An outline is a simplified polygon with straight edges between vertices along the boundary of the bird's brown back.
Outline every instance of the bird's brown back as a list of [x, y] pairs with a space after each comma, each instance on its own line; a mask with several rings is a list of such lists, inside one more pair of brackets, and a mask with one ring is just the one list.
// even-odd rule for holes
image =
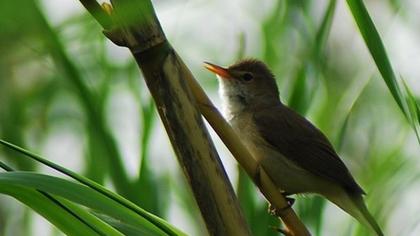
[[343, 162], [336, 153], [333, 147], [324, 134], [307, 120], [292, 110], [282, 104], [273, 107], [267, 108], [270, 111], [265, 110], [255, 111], [254, 116], [254, 120], [257, 128], [261, 136], [271, 145], [275, 148], [287, 158], [299, 166], [315, 175], [319, 176], [338, 183], [348, 192], [354, 194], [364, 194], [363, 190], [356, 182]]

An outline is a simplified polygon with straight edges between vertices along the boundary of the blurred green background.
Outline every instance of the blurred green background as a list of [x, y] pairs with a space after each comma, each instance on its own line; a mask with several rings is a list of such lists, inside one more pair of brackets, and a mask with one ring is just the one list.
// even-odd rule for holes
[[[115, 46], [103, 36], [101, 28], [76, 0], [2, 0], [0, 4], [0, 138], [38, 153], [52, 161], [86, 176], [110, 188], [147, 210], [167, 220], [190, 235], [205, 235], [206, 231], [190, 191], [180, 170], [141, 75], [127, 49]], [[368, 206], [387, 235], [420, 235], [420, 206], [418, 199], [420, 192], [420, 176], [419, 145], [414, 131], [395, 101], [376, 67], [346, 3], [342, 1], [277, 0], [263, 1], [240, 0], [221, 1], [155, 0], [154, 6], [169, 40], [215, 103], [220, 106], [216, 79], [201, 66], [204, 60], [227, 66], [240, 58], [256, 57], [266, 62], [276, 75], [282, 100], [307, 117], [326, 133], [355, 177], [368, 194], [366, 198]], [[418, 17], [420, 2], [415, 0], [370, 0], [365, 3], [385, 45], [400, 84], [403, 78], [417, 100], [420, 93], [420, 21]], [[232, 184], [236, 190], [251, 228], [255, 235], [280, 235], [270, 228], [278, 226], [278, 220], [267, 214], [267, 203], [241, 170], [213, 131], [209, 127]], [[314, 235], [368, 235], [369, 233], [352, 218], [333, 205], [313, 196], [298, 196], [294, 208]], [[61, 233], [41, 217], [14, 199], [0, 194], [0, 235], [60, 235]], [[19, 157], [16, 153], [1, 148], [0, 159], [19, 170], [30, 170], [55, 175], [51, 170]]]

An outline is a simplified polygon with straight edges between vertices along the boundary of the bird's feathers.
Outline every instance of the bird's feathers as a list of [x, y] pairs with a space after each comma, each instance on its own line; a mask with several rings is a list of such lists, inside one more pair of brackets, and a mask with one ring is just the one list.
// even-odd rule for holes
[[[375, 220], [368, 210], [363, 200], [364, 191], [356, 182], [344, 164], [341, 160], [328, 140], [319, 130], [303, 117], [280, 103], [279, 105], [264, 109], [270, 109], [270, 113], [263, 110], [254, 112], [254, 121], [258, 131], [262, 138], [276, 149], [285, 157], [300, 167], [313, 174], [322, 178], [340, 184], [337, 186], [331, 185], [329, 191], [322, 194], [329, 200], [357, 219], [361, 223], [371, 228], [380, 236], [384, 234]], [[274, 130], [278, 132], [271, 132]]]
[[363, 194], [364, 192], [360, 186], [355, 181], [344, 164], [334, 150], [327, 138], [315, 127], [308, 121], [300, 115], [281, 104], [274, 107], [265, 108], [271, 110], [268, 112], [263, 110], [255, 111], [254, 116], [255, 124], [260, 135], [271, 145], [287, 158], [302, 168], [315, 175], [338, 183], [351, 194]]
[[[375, 230], [378, 235], [383, 235], [378, 225], [367, 209], [363, 201], [364, 190], [357, 184], [344, 164], [340, 159], [329, 141], [320, 131], [307, 120], [281, 103], [277, 86], [274, 76], [263, 62], [256, 60], [242, 60], [226, 69], [233, 78], [227, 79], [221, 79], [221, 94], [224, 99], [229, 121], [235, 129], [261, 166], [265, 169], [278, 188], [288, 194], [301, 193], [319, 193], [364, 224], [369, 225]], [[251, 73], [254, 79], [243, 79], [246, 73]]]

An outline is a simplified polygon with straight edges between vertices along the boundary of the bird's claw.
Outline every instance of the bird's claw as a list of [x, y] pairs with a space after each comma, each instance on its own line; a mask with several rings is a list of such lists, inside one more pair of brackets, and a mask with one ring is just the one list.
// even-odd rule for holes
[[289, 206], [290, 207], [294, 205], [295, 201], [295, 199], [290, 197], [288, 197], [284, 195], [285, 198]]
[[[282, 208], [277, 208], [274, 206], [270, 204], [269, 209], [269, 213], [274, 216], [279, 216], [287, 210], [291, 208], [293, 205], [296, 199], [285, 196], [284, 196], [287, 202], [287, 206], [286, 206]], [[283, 195], [285, 195], [284, 193]]]

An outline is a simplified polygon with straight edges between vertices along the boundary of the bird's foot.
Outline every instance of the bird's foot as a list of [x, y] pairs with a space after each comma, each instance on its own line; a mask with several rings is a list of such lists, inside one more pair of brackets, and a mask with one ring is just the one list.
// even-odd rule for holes
[[296, 199], [286, 196], [290, 194], [283, 193], [283, 195], [287, 202], [289, 206], [290, 207], [294, 205], [295, 201], [295, 200]]
[[295, 201], [295, 199], [293, 198], [287, 197], [288, 194], [284, 193], [283, 194], [287, 202], [287, 206], [284, 207], [279, 209], [270, 204], [269, 208], [268, 210], [271, 215], [275, 216], [279, 216], [287, 210], [291, 208], [293, 205]]

